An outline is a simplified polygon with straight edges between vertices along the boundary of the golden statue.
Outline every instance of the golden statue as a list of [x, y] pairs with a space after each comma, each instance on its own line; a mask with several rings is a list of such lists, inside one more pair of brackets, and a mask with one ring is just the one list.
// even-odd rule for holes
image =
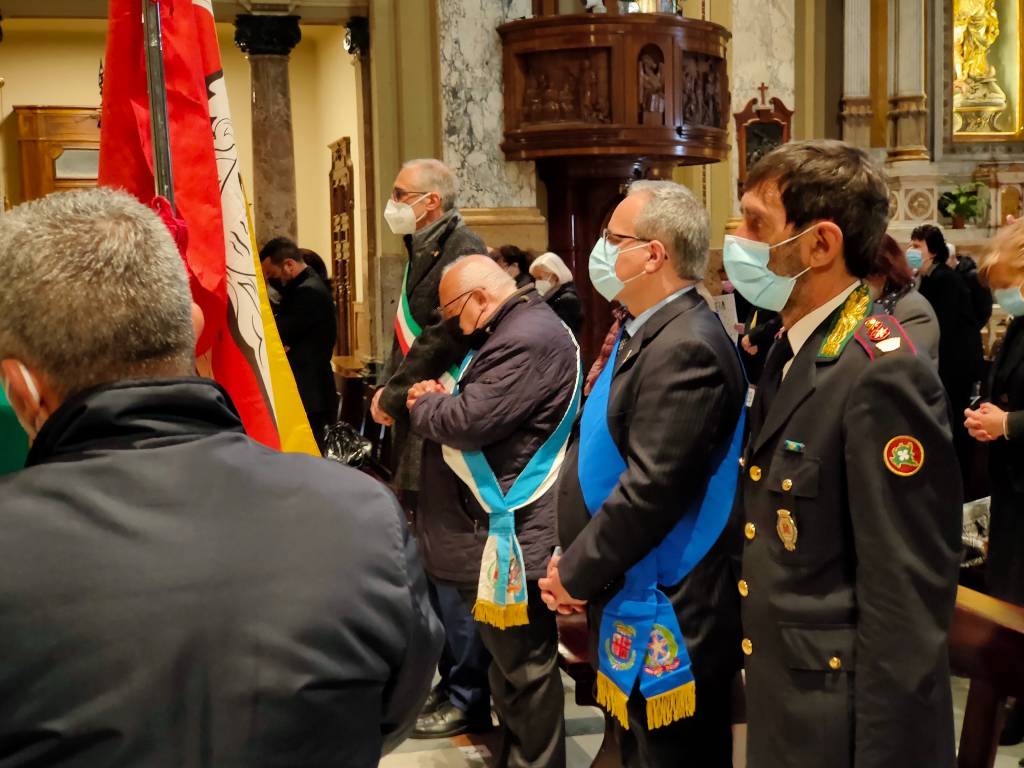
[[994, 132], [1000, 130], [999, 122], [1007, 106], [1006, 94], [998, 84], [996, 68], [989, 62], [989, 53], [1000, 33], [998, 13], [995, 6], [995, 0], [954, 0], [953, 14], [954, 94], [954, 130], [958, 132]]

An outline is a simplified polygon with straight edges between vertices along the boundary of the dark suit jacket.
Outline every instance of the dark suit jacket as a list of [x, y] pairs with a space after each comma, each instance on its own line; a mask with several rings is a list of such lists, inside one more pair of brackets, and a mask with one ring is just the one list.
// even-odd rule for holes
[[[819, 348], [845, 307], [838, 308], [800, 349], [763, 420], [762, 387], [751, 409], [751, 428], [737, 500], [737, 540], [742, 543], [743, 630], [747, 640], [746, 677], [749, 768], [892, 768], [896, 766], [951, 768], [954, 764], [953, 723], [947, 638], [954, 602], [960, 556], [962, 494], [944, 392], [932, 365], [912, 350], [889, 317], [881, 317], [892, 337], [902, 340], [899, 349], [886, 353], [871, 344], [874, 360], [857, 340], [848, 341], [835, 356], [819, 356]], [[923, 460], [915, 472], [902, 477], [887, 467], [884, 456], [890, 441], [903, 435], [917, 440], [923, 448]]]
[[[563, 465], [558, 488], [559, 537], [565, 550], [559, 569], [564, 584], [572, 596], [591, 602], [592, 645], [595, 641], [602, 607], [620, 590], [625, 572], [654, 549], [678, 522], [690, 502], [703, 497], [716, 462], [725, 454], [741, 410], [746, 386], [737, 353], [720, 321], [694, 289], [657, 311], [619, 351], [608, 407], [610, 435], [627, 463], [627, 469], [598, 514], [591, 520], [580, 491], [578, 444], [574, 439]], [[674, 605], [698, 681], [715, 678], [725, 686], [739, 667], [739, 630], [738, 597], [728, 564], [728, 549], [723, 538], [681, 583], [662, 587]]]
[[43, 426], [23, 471], [0, 478], [4, 533], [0, 540], [0, 765], [94, 768], [370, 768], [411, 729], [428, 690], [444, 636], [430, 606], [423, 572], [397, 500], [381, 485], [360, 472], [317, 458], [273, 451], [247, 438], [226, 395], [210, 380], [125, 382], [92, 390], [63, 404]]
[[1000, 439], [990, 444], [989, 467], [992, 494], [989, 551], [987, 570], [989, 588], [992, 594], [1004, 600], [1024, 605], [1024, 317], [1012, 320], [993, 368], [990, 389], [991, 402], [1010, 413], [1009, 426], [1010, 440]]
[[336, 407], [336, 391], [331, 364], [331, 359], [337, 335], [337, 319], [333, 302], [328, 289], [321, 279], [308, 268], [280, 289], [281, 298], [275, 317], [279, 333], [295, 378], [300, 397], [307, 414], [332, 413]]

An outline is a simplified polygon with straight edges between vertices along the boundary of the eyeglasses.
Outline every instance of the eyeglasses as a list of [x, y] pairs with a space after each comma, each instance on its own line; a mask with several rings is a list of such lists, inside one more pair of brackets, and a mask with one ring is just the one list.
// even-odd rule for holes
[[412, 190], [404, 190], [395, 186], [390, 197], [396, 202], [400, 202], [402, 199], [412, 195], [416, 195], [425, 196], [431, 193]]
[[643, 243], [648, 243], [652, 240], [640, 238], [630, 235], [616, 233], [607, 228], [603, 228], [601, 235], [605, 242], [611, 245], [618, 246], [626, 241], [631, 240]]
[[458, 313], [451, 315], [446, 315], [445, 310], [460, 299], [468, 296], [477, 290], [474, 288], [462, 293], [443, 305], [437, 307], [435, 311], [440, 315], [443, 320], [447, 320], [452, 317], [456, 317], [462, 313], [469, 299], [467, 298], [465, 303], [463, 304]]

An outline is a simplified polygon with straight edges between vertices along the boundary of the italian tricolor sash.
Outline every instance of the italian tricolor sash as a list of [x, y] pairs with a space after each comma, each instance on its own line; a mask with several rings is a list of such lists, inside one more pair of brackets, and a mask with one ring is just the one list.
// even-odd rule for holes
[[[404, 356], [408, 355], [409, 350], [415, 341], [422, 333], [422, 328], [416, 321], [413, 315], [409, 304], [407, 290], [410, 265], [406, 264], [400, 298], [394, 326], [396, 338]], [[453, 389], [459, 370], [459, 366], [454, 366], [440, 377], [439, 381], [450, 393]]]
[[[503, 629], [528, 623], [525, 561], [515, 533], [515, 511], [536, 501], [551, 489], [558, 475], [581, 399], [582, 371], [579, 348], [570, 330], [566, 326], [565, 331], [573, 342], [576, 352], [576, 376], [572, 398], [556, 429], [532, 457], [505, 494], [502, 490], [482, 451], [462, 451], [442, 445], [442, 455], [449, 467], [470, 490], [489, 517], [488, 535], [481, 563], [477, 597], [473, 612], [476, 620]], [[454, 393], [458, 396], [458, 383], [474, 358], [470, 352], [458, 372]]]
[[[682, 517], [662, 543], [626, 572], [624, 586], [604, 608], [599, 632], [597, 701], [628, 730], [627, 703], [638, 678], [640, 694], [646, 699], [647, 728], [654, 729], [693, 715], [696, 710], [696, 689], [690, 659], [675, 611], [667, 596], [657, 588], [659, 584], [674, 585], [680, 582], [710, 550], [724, 530], [732, 508], [742, 441], [744, 417], [741, 413], [725, 454], [712, 457], [713, 474], [703, 499], [690, 501]], [[581, 416], [578, 475], [585, 503], [591, 516], [597, 515], [628, 466], [609, 433], [607, 414], [615, 360], [609, 360], [594, 386]]]

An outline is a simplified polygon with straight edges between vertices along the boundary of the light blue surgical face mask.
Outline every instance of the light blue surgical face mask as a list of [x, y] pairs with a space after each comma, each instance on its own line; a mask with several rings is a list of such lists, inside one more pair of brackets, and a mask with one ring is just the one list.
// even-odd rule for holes
[[996, 302], [1009, 314], [1015, 317], [1019, 317], [1024, 316], [1024, 296], [1021, 291], [1020, 287], [999, 288], [993, 291], [993, 296]]
[[606, 237], [601, 237], [595, 244], [591, 252], [588, 265], [588, 269], [592, 285], [608, 301], [614, 300], [621, 292], [627, 284], [643, 276], [644, 271], [624, 281], [619, 279], [615, 270], [616, 263], [620, 254], [639, 248], [647, 247], [649, 243], [645, 241], [621, 250], [619, 246], [608, 243]]
[[909, 265], [915, 271], [921, 269], [923, 262], [923, 256], [920, 250], [912, 248], [906, 251], [906, 258]]
[[730, 235], [724, 237], [723, 262], [729, 280], [740, 294], [756, 307], [778, 312], [784, 308], [796, 284], [796, 280], [810, 269], [810, 266], [794, 276], [779, 276], [767, 267], [771, 249], [792, 242], [818, 226], [813, 225], [795, 236], [774, 245]]

